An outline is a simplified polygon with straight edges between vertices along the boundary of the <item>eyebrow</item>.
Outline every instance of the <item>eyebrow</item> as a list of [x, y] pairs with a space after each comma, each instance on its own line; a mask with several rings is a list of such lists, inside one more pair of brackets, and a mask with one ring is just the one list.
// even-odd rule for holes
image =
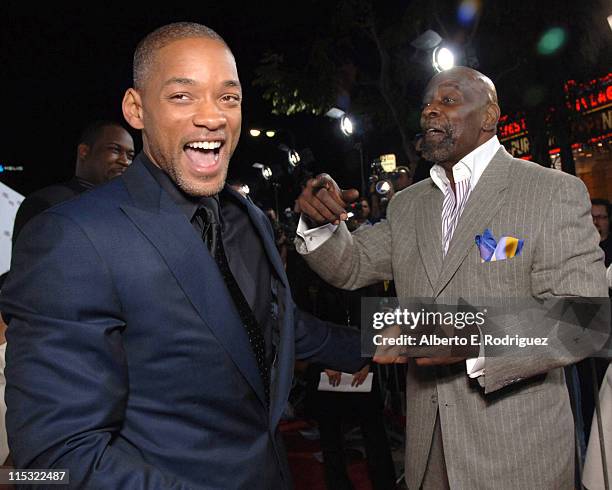
[[109, 142], [107, 146], [108, 147], [113, 147], [121, 149], [125, 149], [128, 153], [135, 151], [133, 149], [123, 145], [121, 143], [115, 142]]
[[[194, 79], [178, 77], [174, 77], [169, 79], [164, 82], [163, 86], [166, 86], [174, 84], [193, 86], [197, 84], [197, 83]], [[239, 81], [231, 79], [223, 82], [222, 85], [225, 87], [233, 87], [241, 89], [241, 85]]]

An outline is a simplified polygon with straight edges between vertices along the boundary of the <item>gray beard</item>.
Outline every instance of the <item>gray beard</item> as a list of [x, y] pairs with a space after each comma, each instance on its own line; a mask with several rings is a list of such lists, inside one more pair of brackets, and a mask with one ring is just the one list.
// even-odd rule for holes
[[423, 138], [421, 145], [421, 152], [424, 159], [435, 164], [447, 161], [449, 159], [455, 145], [455, 140], [451, 133], [446, 133], [445, 137], [440, 142], [436, 143], [428, 142], [426, 138]]

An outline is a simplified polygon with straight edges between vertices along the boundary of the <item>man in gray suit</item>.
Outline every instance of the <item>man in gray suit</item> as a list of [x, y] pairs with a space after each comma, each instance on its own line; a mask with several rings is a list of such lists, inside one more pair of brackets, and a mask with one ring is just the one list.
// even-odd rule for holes
[[[430, 177], [397, 194], [388, 206], [387, 221], [351, 236], [344, 223], [347, 203], [356, 198], [356, 190], [342, 191], [327, 174], [311, 180], [298, 200], [303, 215], [296, 246], [317, 273], [337, 288], [356, 289], [381, 280], [394, 279], [399, 298], [427, 298], [450, 304], [457, 298], [533, 298], [541, 301], [569, 297], [607, 297], [605, 270], [597, 234], [590, 217], [590, 202], [583, 182], [572, 176], [511, 157], [496, 138], [496, 127], [500, 113], [494, 84], [484, 75], [469, 68], [459, 67], [435, 75], [426, 87], [421, 118], [423, 156], [434, 163]], [[409, 360], [407, 373], [406, 480], [409, 489], [573, 489], [574, 449], [573, 420], [562, 367], [587, 355], [571, 353], [561, 356], [528, 357], [516, 355], [470, 359], [463, 357], [429, 357]], [[495, 237], [512, 237], [522, 240], [522, 248], [502, 260], [484, 261], [474, 238], [488, 228]], [[534, 335], [543, 325], [528, 322], [520, 327]]]

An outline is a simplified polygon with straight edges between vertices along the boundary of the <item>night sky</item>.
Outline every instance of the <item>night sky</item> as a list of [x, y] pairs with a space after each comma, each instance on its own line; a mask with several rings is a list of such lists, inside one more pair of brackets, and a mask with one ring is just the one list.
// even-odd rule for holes
[[[255, 68], [265, 51], [279, 45], [286, 51], [319, 35], [320, 16], [335, 9], [335, 2], [284, 2], [280, 8], [274, 2], [198, 2], [158, 8], [154, 3], [125, 2], [105, 7], [82, 6], [77, 7], [35, 8], [24, 2], [5, 1], [0, 8], [3, 124], [0, 164], [25, 167], [22, 173], [3, 172], [0, 179], [24, 195], [43, 186], [69, 178], [74, 170], [76, 142], [81, 129], [95, 119], [115, 119], [124, 123], [119, 105], [125, 89], [131, 85], [131, 58], [136, 44], [146, 33], [166, 23], [185, 20], [200, 22], [212, 27], [224, 37], [234, 52], [244, 90], [242, 139], [232, 164], [236, 171], [249, 168], [251, 163], [270, 156], [270, 148], [249, 138], [248, 127], [289, 127], [295, 135], [297, 148], [311, 147], [316, 160], [315, 170], [333, 168], [333, 161], [346, 145], [327, 119], [320, 117], [277, 118], [270, 116], [270, 105], [261, 99], [261, 92], [251, 86]], [[610, 67], [609, 49], [584, 60], [590, 41], [583, 32], [599, 33], [611, 40], [605, 17], [610, 14], [599, 1], [496, 1], [496, 8], [504, 10], [503, 18], [487, 11], [491, 2], [481, 2], [484, 9], [475, 43], [481, 71], [491, 76], [497, 83], [503, 110], [520, 108], [524, 101], [518, 100], [528, 87], [517, 89], [527, 70], [540, 72], [539, 77], [596, 77]], [[543, 61], [536, 58], [533, 47], [543, 29], [550, 25], [559, 25], [568, 30], [569, 38], [563, 53]], [[459, 1], [440, 1], [439, 19], [448, 27], [449, 35], [460, 37], [461, 32], [455, 19]], [[406, 1], [377, 1], [376, 5], [381, 17], [394, 15], [411, 3]], [[423, 26], [436, 29], [437, 19], [423, 19]], [[392, 142], [378, 141], [375, 152]], [[525, 58], [512, 68], [518, 52]], [[141, 145], [137, 132], [133, 132], [138, 149]], [[583, 25], [574, 31], [575, 23]]]

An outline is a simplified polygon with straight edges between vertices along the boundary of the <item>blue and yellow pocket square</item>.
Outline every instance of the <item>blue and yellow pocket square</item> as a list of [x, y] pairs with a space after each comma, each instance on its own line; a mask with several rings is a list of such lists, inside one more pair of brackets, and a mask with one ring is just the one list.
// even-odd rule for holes
[[504, 236], [500, 238], [499, 243], [495, 238], [491, 230], [487, 228], [482, 235], [476, 235], [475, 241], [480, 253], [481, 262], [490, 262], [504, 260], [520, 255], [524, 244], [524, 240], [509, 236]]

